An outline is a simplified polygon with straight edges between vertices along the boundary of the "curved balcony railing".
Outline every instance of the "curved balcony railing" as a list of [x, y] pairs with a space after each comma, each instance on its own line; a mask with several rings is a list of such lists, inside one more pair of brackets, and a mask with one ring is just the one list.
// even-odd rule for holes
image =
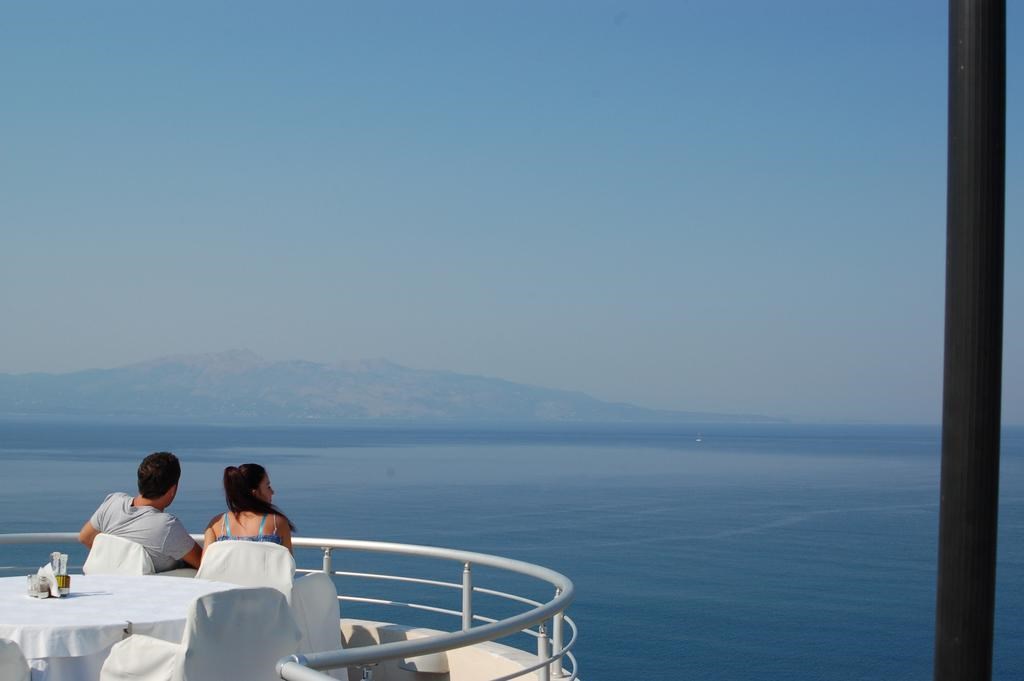
[[[276, 672], [283, 681], [333, 681], [323, 670], [345, 667], [368, 667], [387, 660], [415, 658], [524, 634], [536, 640], [535, 662], [508, 674], [487, 681], [507, 681], [534, 672], [539, 680], [573, 681], [578, 678], [577, 663], [572, 651], [577, 639], [577, 626], [564, 612], [574, 598], [574, 586], [568, 578], [557, 572], [534, 564], [493, 555], [427, 546], [358, 540], [294, 537], [293, 544], [297, 557], [316, 549], [322, 555], [321, 569], [298, 568], [303, 573], [322, 571], [328, 574], [349, 579], [411, 584], [440, 589], [461, 591], [461, 609], [444, 608], [429, 604], [346, 594], [339, 596], [339, 601], [424, 611], [461, 618], [461, 630], [415, 639], [292, 656], [279, 661]], [[333, 558], [336, 550], [423, 558], [454, 563], [461, 581], [446, 581], [415, 576], [333, 570]], [[474, 570], [477, 566], [495, 569], [544, 581], [555, 591], [552, 599], [544, 602], [474, 584]], [[51, 533], [0, 534], [0, 544], [47, 544], [77, 542], [77, 533]], [[474, 611], [474, 595], [485, 595], [526, 607], [522, 612], [498, 619]]]

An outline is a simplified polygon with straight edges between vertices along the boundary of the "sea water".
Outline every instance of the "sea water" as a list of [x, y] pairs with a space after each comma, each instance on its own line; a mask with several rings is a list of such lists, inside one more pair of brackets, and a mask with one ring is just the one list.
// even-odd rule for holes
[[[758, 680], [929, 679], [932, 672], [940, 446], [938, 428], [782, 425], [489, 427], [245, 427], [0, 422], [0, 512], [5, 532], [77, 531], [108, 491], [134, 491], [137, 462], [149, 451], [174, 450], [184, 463], [179, 494], [171, 509], [195, 533], [224, 508], [220, 480], [224, 466], [254, 461], [267, 466], [276, 492], [274, 501], [294, 520], [300, 535], [365, 539], [434, 545], [502, 555], [548, 566], [572, 578], [578, 594], [569, 612], [581, 628], [576, 652], [584, 681], [631, 679]], [[1003, 438], [993, 679], [1019, 679], [1024, 668], [1024, 451], [1024, 429], [1008, 429]], [[407, 565], [400, 560], [339, 552], [335, 569], [415, 574], [459, 583], [460, 564]], [[344, 615], [456, 629], [459, 621], [403, 609], [344, 603]], [[341, 592], [422, 601], [458, 610], [459, 594], [410, 593], [351, 578], [340, 581]], [[45, 560], [51, 547], [0, 547], [0, 575], [20, 574]], [[527, 583], [483, 570], [476, 577], [479, 586], [519, 591], [544, 601], [553, 595]], [[476, 606], [483, 615], [506, 616], [513, 611], [499, 601], [478, 596]], [[317, 566], [317, 554], [299, 552], [299, 565]], [[72, 564], [80, 566], [85, 550], [72, 548]]]

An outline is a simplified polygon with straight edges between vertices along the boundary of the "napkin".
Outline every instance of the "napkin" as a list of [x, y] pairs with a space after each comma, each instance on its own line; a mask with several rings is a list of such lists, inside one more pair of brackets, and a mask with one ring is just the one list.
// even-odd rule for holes
[[57, 584], [57, 580], [51, 564], [48, 563], [38, 569], [37, 576], [44, 577], [48, 580], [50, 593], [51, 597], [60, 598], [60, 592]]

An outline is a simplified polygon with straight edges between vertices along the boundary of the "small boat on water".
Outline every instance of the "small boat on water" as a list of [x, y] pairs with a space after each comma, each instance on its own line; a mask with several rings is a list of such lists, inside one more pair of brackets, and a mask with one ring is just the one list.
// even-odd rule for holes
[[[577, 638], [577, 626], [565, 613], [575, 594], [570, 579], [548, 568], [504, 557], [437, 547], [369, 541], [296, 537], [293, 542], [297, 565], [296, 582], [301, 575], [322, 572], [344, 586], [337, 598], [341, 605], [340, 648], [280, 658], [271, 673], [284, 681], [331, 681], [340, 675], [328, 676], [328, 670], [340, 670], [341, 679], [383, 681], [506, 681], [517, 679], [574, 681], [578, 677], [576, 661], [572, 651]], [[335, 570], [335, 556], [349, 557], [357, 553], [388, 557], [404, 566], [413, 558], [449, 564], [456, 579], [446, 580], [419, 576]], [[417, 611], [452, 617], [457, 622], [451, 631], [405, 625], [406, 617], [398, 613], [392, 622], [344, 617], [346, 603], [372, 604], [410, 613]], [[519, 583], [524, 577], [536, 582], [535, 586], [553, 595], [546, 601], [483, 586], [474, 582], [476, 567], [489, 575], [507, 573]], [[0, 534], [0, 546], [39, 545], [46, 552], [77, 541], [77, 532]], [[402, 600], [398, 594], [408, 594], [407, 586], [452, 594], [455, 607], [444, 607], [432, 596], [429, 603]], [[360, 582], [393, 584], [395, 598], [362, 596], [349, 591]], [[514, 614], [498, 618], [488, 616], [477, 607], [477, 596], [503, 601], [502, 613], [515, 606]], [[4, 631], [4, 615], [0, 613], [0, 632]], [[520, 648], [509, 640], [526, 641]]]

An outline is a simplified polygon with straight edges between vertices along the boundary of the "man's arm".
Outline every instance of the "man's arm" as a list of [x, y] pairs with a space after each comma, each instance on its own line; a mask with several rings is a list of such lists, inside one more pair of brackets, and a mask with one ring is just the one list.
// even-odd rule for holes
[[191, 537], [179, 519], [168, 513], [167, 518], [170, 524], [161, 552], [165, 555], [184, 562], [188, 566], [198, 569], [201, 561], [202, 549]]
[[91, 520], [87, 520], [81, 529], [79, 535], [79, 541], [87, 547], [91, 549], [93, 543], [95, 538], [101, 532], [91, 524]]
[[202, 554], [202, 550], [200, 546], [194, 543], [192, 549], [181, 558], [185, 563], [194, 568], [198, 569], [200, 565]]

